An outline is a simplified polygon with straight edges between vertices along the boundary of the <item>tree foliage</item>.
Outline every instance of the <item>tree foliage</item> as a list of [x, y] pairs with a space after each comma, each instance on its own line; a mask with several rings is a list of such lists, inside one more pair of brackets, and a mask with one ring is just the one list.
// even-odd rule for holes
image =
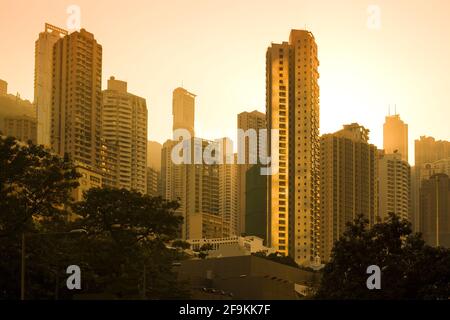
[[85, 200], [75, 205], [74, 211], [80, 218], [73, 223], [73, 228], [83, 228], [88, 231], [88, 236], [81, 241], [80, 245], [83, 249], [77, 251], [77, 259], [83, 262], [88, 273], [88, 277], [85, 282], [87, 287], [82, 293], [96, 293], [107, 294], [120, 298], [150, 298], [154, 299], [186, 297], [188, 293], [177, 280], [172, 270], [172, 265], [179, 257], [179, 252], [168, 248], [166, 244], [177, 236], [182, 218], [176, 215], [175, 210], [179, 207], [177, 202], [166, 201], [159, 197], [152, 197], [123, 189], [90, 189], [85, 195]]
[[[22, 233], [26, 235], [25, 299], [57, 299], [88, 298], [93, 295], [98, 298], [137, 299], [187, 298], [189, 292], [177, 280], [172, 270], [172, 263], [182, 258], [178, 250], [168, 248], [167, 243], [176, 238], [182, 219], [175, 214], [178, 203], [147, 196], [131, 191], [115, 189], [91, 189], [85, 195], [85, 200], [75, 204], [70, 203], [73, 188], [77, 187], [79, 175], [68, 157], [61, 158], [40, 146], [18, 142], [12, 138], [0, 137], [0, 299], [16, 299], [20, 298], [21, 242]], [[66, 287], [66, 268], [70, 265], [79, 265], [82, 273], [82, 290], [69, 291]], [[68, 231], [82, 227], [88, 234], [72, 233]], [[75, 221], [68, 220], [70, 212], [70, 217], [77, 216]]]
[[[346, 231], [340, 239], [335, 243], [329, 263], [325, 266], [320, 288], [317, 294], [317, 298], [322, 299], [448, 299], [450, 295], [450, 250], [443, 248], [434, 248], [426, 245], [419, 234], [412, 232], [410, 223], [401, 219], [392, 213], [387, 222], [375, 224], [372, 228], [369, 228], [368, 221], [361, 217], [357, 218], [354, 223], [348, 225]], [[381, 270], [381, 290], [369, 290], [365, 282], [369, 276], [366, 272], [369, 265], [378, 265]]]
[[[78, 185], [77, 180], [78, 176], [73, 165], [68, 157], [62, 158], [51, 153], [41, 146], [19, 142], [11, 137], [0, 136], [0, 299], [14, 299], [19, 297], [20, 279], [21, 235], [25, 233], [30, 235], [40, 232], [50, 232], [64, 229], [67, 213], [66, 209], [71, 200], [70, 196], [72, 189]], [[26, 260], [33, 262], [34, 267], [27, 271], [27, 276], [44, 280], [55, 278], [52, 261], [49, 257], [56, 249], [51, 239], [44, 238], [39, 241], [28, 241]], [[54, 291], [52, 287], [46, 291]]]
[[66, 215], [65, 206], [70, 203], [70, 191], [78, 185], [77, 179], [79, 176], [68, 157], [62, 158], [49, 152], [42, 146], [18, 142], [11, 137], [0, 136], [0, 238], [11, 237], [19, 234], [23, 231], [34, 231], [26, 226], [31, 227], [32, 218], [43, 220], [49, 219], [60, 220]]

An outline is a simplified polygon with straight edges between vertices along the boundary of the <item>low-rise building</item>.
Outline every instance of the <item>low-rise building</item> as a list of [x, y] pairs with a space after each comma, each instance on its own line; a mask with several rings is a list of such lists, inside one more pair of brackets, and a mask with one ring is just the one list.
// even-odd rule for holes
[[191, 244], [191, 249], [194, 251], [198, 251], [205, 245], [211, 245], [212, 249], [208, 251], [208, 257], [225, 257], [249, 255], [259, 252], [267, 254], [276, 253], [275, 249], [264, 246], [264, 239], [254, 236], [247, 236], [243, 237], [237, 236], [232, 237], [207, 239], [191, 239], [186, 241]]
[[229, 257], [209, 259], [186, 260], [182, 261], [174, 268], [178, 275], [178, 280], [188, 282], [193, 300], [205, 298], [204, 292], [211, 292], [220, 293], [233, 299], [258, 300], [293, 300], [309, 298], [314, 292], [320, 281], [320, 273], [301, 269], [271, 261], [267, 259], [252, 255], [248, 256]]

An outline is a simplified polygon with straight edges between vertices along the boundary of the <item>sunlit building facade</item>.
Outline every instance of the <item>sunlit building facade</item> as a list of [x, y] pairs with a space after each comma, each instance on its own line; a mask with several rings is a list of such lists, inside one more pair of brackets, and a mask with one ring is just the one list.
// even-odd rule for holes
[[195, 116], [195, 99], [196, 95], [190, 92], [183, 88], [179, 87], [173, 91], [173, 103], [172, 107], [173, 123], [173, 130], [181, 129], [185, 129], [189, 131], [191, 138], [195, 136], [194, 126]]
[[52, 111], [52, 88], [53, 66], [53, 48], [56, 42], [68, 35], [67, 31], [61, 28], [45, 23], [45, 30], [39, 34], [39, 38], [35, 41], [35, 60], [34, 83], [34, 103], [37, 109], [37, 143], [49, 147], [51, 146]]
[[391, 154], [396, 153], [401, 155], [401, 160], [408, 162], [408, 125], [401, 120], [400, 116], [397, 114], [395, 115], [390, 115], [385, 118], [385, 122], [383, 126], [383, 148], [386, 154]]
[[73, 160], [80, 162], [91, 167], [99, 168], [101, 164], [100, 154], [101, 146], [101, 119], [102, 97], [101, 86], [102, 64], [102, 48], [95, 39], [93, 34], [81, 28], [80, 32], [74, 32], [60, 39], [55, 43], [53, 53], [53, 72], [51, 134], [51, 147], [53, 151], [62, 156], [66, 153], [70, 155]]
[[[319, 90], [318, 81], [319, 77], [318, 68], [319, 64], [316, 43], [312, 33], [304, 30], [292, 30], [288, 42], [273, 44], [268, 48], [266, 56], [266, 101], [267, 123], [268, 129], [279, 129], [279, 140], [276, 146], [269, 145], [272, 155], [279, 156], [279, 173], [269, 176], [268, 216], [268, 245], [275, 248], [282, 254], [291, 256], [298, 264], [307, 265], [315, 263], [320, 259], [320, 227], [319, 158], [320, 143], [319, 138]], [[271, 135], [268, 141], [272, 140]]]

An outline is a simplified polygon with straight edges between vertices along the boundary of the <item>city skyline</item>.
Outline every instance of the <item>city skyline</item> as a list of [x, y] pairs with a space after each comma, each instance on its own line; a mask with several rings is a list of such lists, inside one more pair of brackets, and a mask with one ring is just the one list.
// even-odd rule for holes
[[[450, 5], [443, 1], [434, 1], [436, 6], [442, 10], [431, 11], [430, 7], [415, 2], [397, 1], [394, 5], [382, 0], [376, 3], [381, 11], [381, 30], [371, 30], [366, 24], [369, 14], [367, 10], [370, 3], [365, 1], [344, 1], [339, 4], [291, 2], [282, 21], [275, 19], [277, 10], [273, 14], [263, 2], [257, 15], [253, 3], [233, 3], [217, 17], [216, 12], [223, 4], [199, 1], [189, 5], [177, 1], [165, 22], [157, 15], [166, 12], [163, 4], [127, 3], [127, 9], [136, 20], [136, 24], [148, 21], [150, 28], [135, 29], [135, 24], [118, 19], [121, 6], [110, 6], [108, 11], [102, 10], [102, 3], [91, 4], [84, 1], [78, 1], [81, 11], [81, 27], [93, 33], [104, 48], [105, 54], [103, 65], [102, 89], [106, 88], [106, 80], [113, 75], [130, 83], [137, 95], [147, 98], [149, 113], [149, 139], [162, 143], [171, 136], [171, 91], [182, 84], [188, 90], [197, 93], [196, 127], [198, 135], [212, 139], [228, 136], [234, 138], [236, 134], [235, 115], [243, 111], [258, 110], [264, 112], [264, 51], [275, 39], [283, 39], [286, 30], [305, 27], [314, 33], [319, 47], [321, 102], [321, 134], [335, 132], [342, 124], [357, 122], [371, 130], [371, 142], [382, 148], [382, 124], [389, 108], [394, 109], [394, 105], [404, 121], [409, 125], [409, 162], [413, 165], [414, 141], [423, 135], [432, 136], [439, 140], [449, 140], [448, 130], [441, 120], [446, 117], [449, 102], [447, 69], [450, 45], [437, 41], [450, 29], [442, 27], [445, 9]], [[3, 41], [9, 50], [0, 64], [1, 78], [7, 81], [11, 92], [20, 92], [22, 97], [32, 100], [34, 59], [32, 46], [45, 21], [63, 28], [66, 24], [68, 3], [60, 2], [49, 5], [27, 3], [22, 5], [6, 1], [4, 11], [10, 14], [0, 22], [2, 29], [13, 28], [15, 32], [4, 34]], [[208, 31], [203, 31], [202, 24], [182, 23], [196, 20], [195, 8], [204, 5], [202, 14], [207, 13]], [[13, 27], [17, 22], [11, 19], [17, 10], [30, 22], [19, 28]], [[427, 39], [426, 50], [416, 44], [416, 38]], [[424, 58], [427, 51], [435, 51], [433, 62]], [[275, 20], [267, 26], [262, 25], [263, 19], [270, 19], [272, 13]], [[223, 23], [226, 18], [234, 18], [234, 25]], [[251, 26], [242, 17], [246, 15], [252, 20]], [[218, 41], [228, 43], [216, 50]], [[164, 63], [163, 57], [169, 57], [172, 63]], [[345, 19], [352, 22], [337, 24]], [[338, 32], [340, 41], [335, 43]], [[114, 33], [108, 27], [114, 27]], [[176, 20], [182, 21], [171, 25]]]

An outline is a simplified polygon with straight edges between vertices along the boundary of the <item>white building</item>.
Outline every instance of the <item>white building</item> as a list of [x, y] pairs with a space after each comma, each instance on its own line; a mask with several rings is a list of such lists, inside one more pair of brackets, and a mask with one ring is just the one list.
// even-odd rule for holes
[[205, 239], [191, 239], [186, 241], [191, 244], [191, 249], [194, 251], [198, 251], [204, 245], [208, 244], [212, 245], [213, 249], [208, 251], [208, 257], [226, 257], [250, 255], [254, 253], [261, 252], [268, 254], [274, 253], [277, 251], [273, 248], [269, 248], [263, 245], [264, 240], [258, 237], [254, 236], [247, 236], [245, 237], [236, 236], [232, 237], [223, 238]]

